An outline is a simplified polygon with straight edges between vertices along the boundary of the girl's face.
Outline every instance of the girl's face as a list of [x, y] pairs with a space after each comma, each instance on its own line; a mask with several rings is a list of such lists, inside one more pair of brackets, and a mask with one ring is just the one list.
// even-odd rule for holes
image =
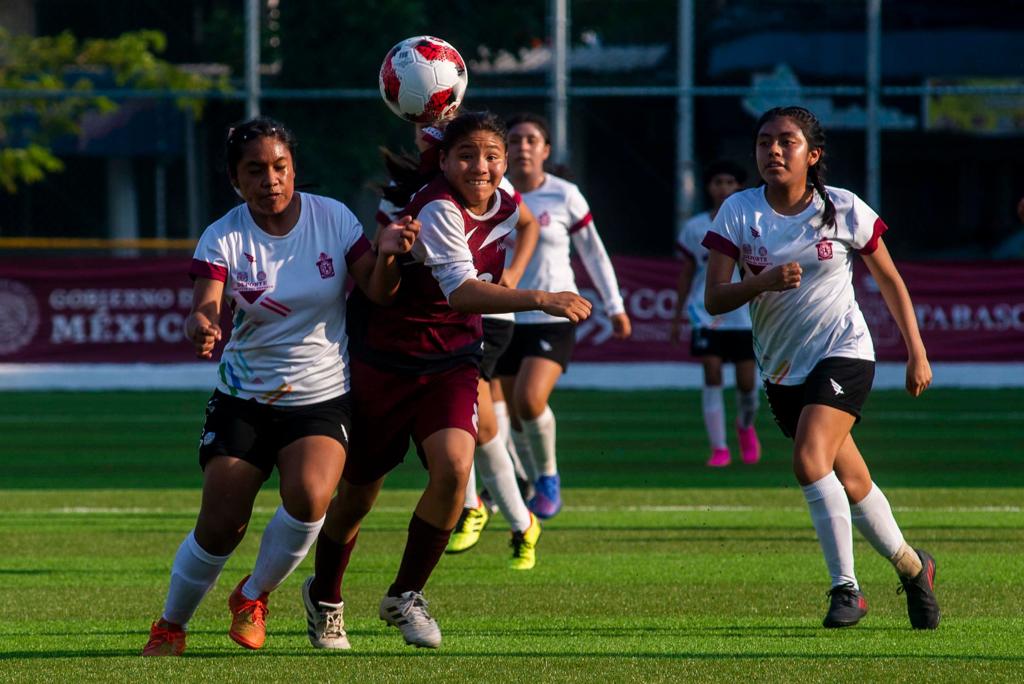
[[276, 137], [261, 136], [245, 143], [242, 156], [235, 168], [235, 176], [232, 180], [253, 213], [270, 216], [283, 213], [291, 203], [294, 193], [294, 170], [292, 156], [287, 146]]
[[819, 161], [821, 154], [821, 149], [811, 150], [800, 126], [789, 117], [778, 117], [765, 123], [758, 132], [756, 140], [756, 161], [760, 175], [769, 186], [806, 186], [808, 169]]
[[708, 181], [707, 186], [708, 192], [714, 206], [718, 207], [722, 205], [727, 198], [741, 188], [741, 185], [734, 176], [728, 173], [720, 173], [715, 175]]
[[543, 165], [550, 155], [551, 148], [542, 131], [535, 123], [523, 122], [512, 127], [508, 132], [509, 162], [512, 172], [529, 176], [543, 174]]
[[440, 158], [441, 169], [449, 183], [458, 193], [464, 201], [467, 209], [476, 214], [482, 214], [486, 212], [501, 180], [507, 168], [506, 151], [504, 140], [494, 132], [485, 130], [471, 132], [460, 139], [446, 152], [442, 150]]

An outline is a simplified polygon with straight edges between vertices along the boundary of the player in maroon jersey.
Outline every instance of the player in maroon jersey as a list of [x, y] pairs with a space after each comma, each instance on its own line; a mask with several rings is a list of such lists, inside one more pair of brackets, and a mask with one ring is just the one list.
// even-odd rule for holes
[[378, 307], [356, 291], [349, 303], [354, 419], [352, 447], [339, 491], [329, 510], [324, 532], [318, 540], [315, 575], [306, 585], [309, 634], [314, 646], [334, 648], [333, 634], [342, 629], [341, 581], [362, 520], [375, 502], [386, 474], [403, 460], [411, 437], [430, 478], [412, 517], [405, 551], [395, 580], [380, 605], [380, 618], [399, 628], [408, 644], [436, 648], [441, 644], [441, 631], [426, 609], [422, 589], [443, 552], [460, 513], [475, 448], [477, 387], [482, 336], [481, 313], [539, 310], [579, 323], [590, 315], [591, 304], [575, 293], [512, 289], [499, 285], [504, 267], [506, 236], [514, 229], [519, 211], [513, 196], [498, 187], [506, 169], [505, 127], [499, 118], [489, 113], [466, 113], [450, 122], [439, 148], [442, 173], [414, 196], [406, 211], [422, 224], [418, 242], [402, 267], [401, 285], [393, 306]]

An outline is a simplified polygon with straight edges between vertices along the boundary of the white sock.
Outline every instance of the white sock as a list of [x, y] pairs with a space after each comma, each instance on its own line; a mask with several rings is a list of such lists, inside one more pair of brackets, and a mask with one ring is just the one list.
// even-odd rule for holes
[[194, 529], [187, 536], [179, 547], [172, 566], [170, 584], [164, 610], [162, 616], [165, 621], [185, 627], [205, 595], [213, 586], [230, 555], [216, 556], [205, 551], [195, 539]]
[[748, 392], [737, 389], [736, 393], [737, 415], [737, 424], [743, 428], [749, 428], [753, 426], [759, 407], [759, 390], [756, 388]]
[[464, 508], [477, 508], [480, 503], [477, 488], [475, 463], [471, 467], [467, 482], [464, 500]]
[[711, 446], [714, 449], [726, 448], [725, 414], [723, 392], [722, 386], [704, 386], [702, 392], [702, 404], [704, 421]]
[[520, 458], [521, 463], [527, 476], [527, 480], [532, 483], [536, 481], [538, 473], [532, 453], [529, 439], [523, 431], [511, 427], [510, 432], [511, 440]]
[[556, 449], [556, 421], [554, 415], [549, 406], [545, 406], [544, 411], [536, 418], [532, 420], [522, 420], [523, 434], [527, 437], [536, 470], [538, 476], [552, 476], [557, 474]]
[[242, 595], [251, 600], [255, 600], [262, 594], [271, 592], [279, 586], [303, 560], [315, 541], [324, 521], [324, 517], [312, 522], [303, 522], [291, 516], [281, 504], [263, 532], [259, 550], [253, 572], [242, 588]]
[[530, 526], [530, 515], [520, 493], [516, 480], [514, 467], [505, 447], [504, 442], [500, 435], [486, 443], [476, 447], [475, 460], [479, 467], [481, 479], [504, 517], [509, 523], [512, 531], [524, 531]]
[[498, 433], [504, 442], [515, 469], [515, 473], [517, 478], [528, 481], [532, 481], [528, 476], [519, 456], [518, 451], [514, 442], [511, 437], [511, 422], [507, 407], [507, 403], [503, 401], [498, 401], [494, 403], [494, 410], [498, 426]]
[[854, 564], [850, 507], [843, 486], [833, 471], [819, 480], [802, 487], [832, 582], [833, 587], [843, 584], [850, 583], [859, 588], [854, 572]]
[[875, 550], [893, 563], [901, 574], [913, 577], [920, 571], [920, 561], [916, 553], [908, 546], [894, 517], [889, 503], [883, 492], [872, 482], [872, 487], [868, 494], [858, 503], [850, 505], [853, 523]]

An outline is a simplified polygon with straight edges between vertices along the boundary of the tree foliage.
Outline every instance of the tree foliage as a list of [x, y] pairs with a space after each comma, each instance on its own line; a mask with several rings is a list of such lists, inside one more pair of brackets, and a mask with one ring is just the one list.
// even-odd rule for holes
[[[54, 36], [12, 36], [0, 26], [0, 96], [0, 187], [13, 194], [19, 186], [40, 181], [48, 174], [62, 170], [64, 165], [52, 150], [52, 142], [61, 136], [78, 134], [82, 116], [90, 112], [109, 113], [117, 108], [115, 100], [95, 93], [97, 79], [111, 80], [118, 87], [148, 90], [204, 91], [227, 86], [200, 75], [186, 72], [157, 57], [166, 49], [166, 39], [160, 31], [135, 31], [110, 39], [78, 40], [70, 31]], [[202, 107], [202, 99], [180, 98], [177, 103], [199, 117]], [[72, 91], [72, 95], [60, 95], [61, 91]]]

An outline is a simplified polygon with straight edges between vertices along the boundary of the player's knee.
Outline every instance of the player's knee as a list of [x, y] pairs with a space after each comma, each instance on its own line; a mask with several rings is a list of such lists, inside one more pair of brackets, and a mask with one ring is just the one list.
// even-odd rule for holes
[[520, 394], [517, 400], [517, 411], [521, 419], [526, 420], [533, 420], [540, 416], [544, 411], [547, 405], [548, 397], [543, 393], [536, 390], [528, 389]]
[[477, 433], [477, 444], [485, 444], [493, 440], [498, 435], [497, 424], [489, 421], [480, 421]]

